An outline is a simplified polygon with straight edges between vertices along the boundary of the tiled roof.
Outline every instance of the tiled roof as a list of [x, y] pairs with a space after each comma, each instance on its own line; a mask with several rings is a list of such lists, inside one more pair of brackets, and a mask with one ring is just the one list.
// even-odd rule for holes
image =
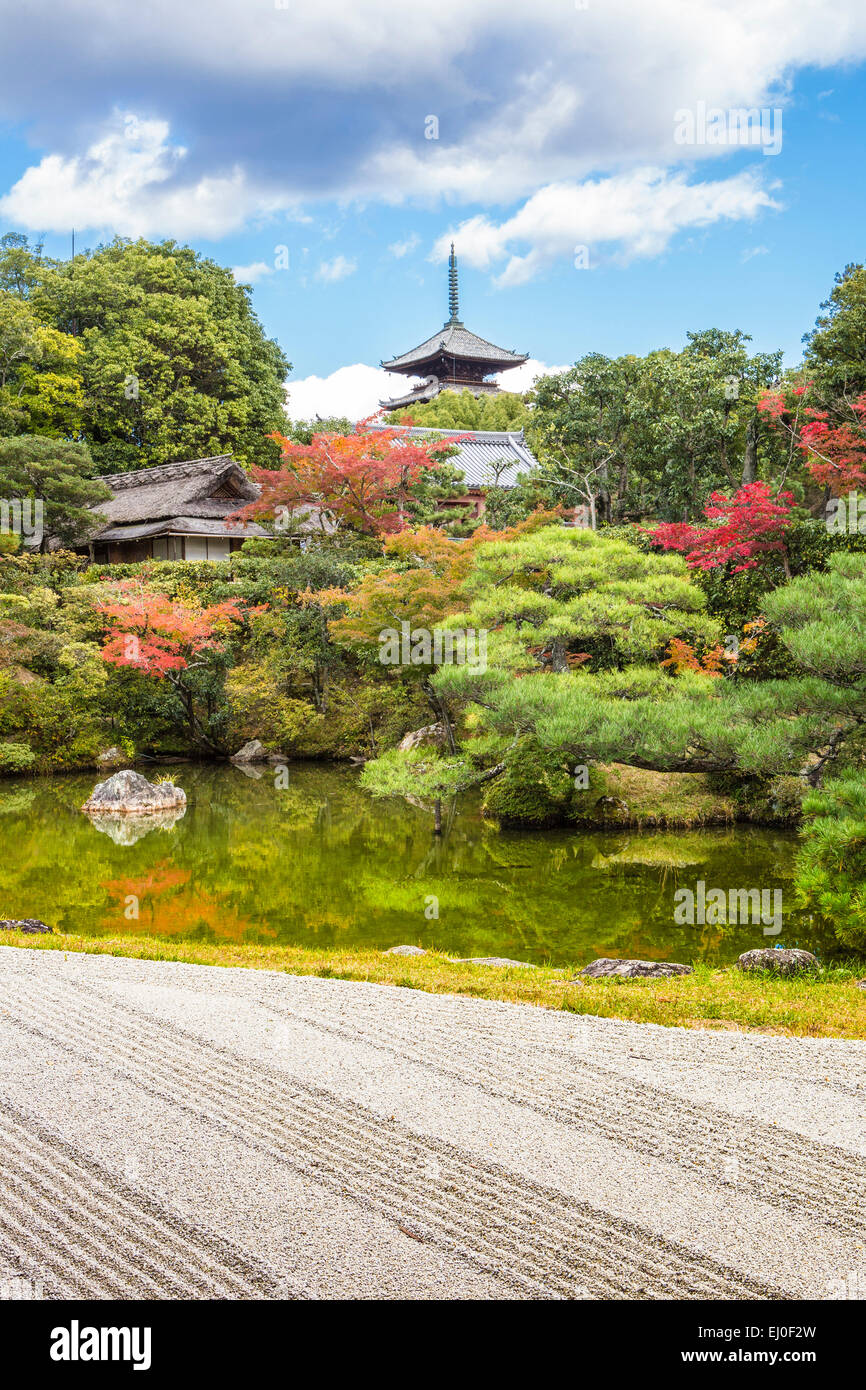
[[[525, 442], [523, 431], [469, 431], [412, 427], [402, 427], [414, 438], [433, 436], [440, 438], [467, 436], [457, 444], [458, 451], [449, 461], [461, 468], [467, 487], [514, 486], [519, 475], [529, 473], [538, 467], [538, 462]], [[496, 477], [496, 465], [503, 462], [507, 465], [499, 472], [498, 483]], [[392, 426], [380, 426], [379, 428], [395, 428]]]
[[387, 370], [401, 370], [435, 358], [443, 353], [447, 356], [490, 362], [501, 367], [516, 366], [528, 360], [528, 356], [498, 347], [468, 330], [460, 321], [448, 321], [439, 332], [408, 352], [379, 364]]

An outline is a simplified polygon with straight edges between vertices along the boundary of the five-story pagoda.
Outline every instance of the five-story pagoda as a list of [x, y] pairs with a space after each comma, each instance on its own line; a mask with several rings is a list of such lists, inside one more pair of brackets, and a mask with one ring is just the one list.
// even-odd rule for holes
[[521, 365], [529, 356], [498, 347], [468, 330], [459, 318], [457, 263], [452, 242], [449, 260], [449, 301], [450, 317], [441, 330], [417, 347], [402, 355], [379, 364], [387, 370], [405, 375], [424, 378], [421, 385], [401, 397], [380, 401], [382, 409], [391, 410], [431, 400], [443, 390], [470, 390], [474, 395], [497, 394], [502, 388], [496, 383], [485, 379], [491, 374]]

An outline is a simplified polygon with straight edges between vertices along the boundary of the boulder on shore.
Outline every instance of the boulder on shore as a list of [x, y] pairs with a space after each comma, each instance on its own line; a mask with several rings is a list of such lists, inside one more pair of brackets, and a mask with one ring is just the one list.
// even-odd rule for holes
[[143, 775], [131, 770], [125, 770], [114, 774], [105, 781], [97, 785], [81, 809], [89, 814], [105, 812], [142, 815], [160, 813], [185, 807], [186, 796], [184, 791], [170, 782], [151, 784]]
[[441, 721], [407, 733], [398, 745], [399, 751], [411, 751], [418, 747], [425, 746], [444, 748], [447, 743], [447, 736], [445, 728]]
[[113, 745], [112, 747], [99, 753], [96, 759], [96, 766], [101, 769], [106, 769], [119, 767], [123, 763], [128, 761], [121, 749]]
[[0, 919], [0, 930], [7, 931], [20, 931], [27, 934], [48, 934], [53, 933], [53, 928], [38, 919]]
[[580, 971], [578, 977], [583, 976], [594, 978], [614, 977], [629, 978], [663, 978], [693, 974], [693, 966], [671, 962], [634, 959], [599, 958], [589, 964]]
[[805, 950], [793, 948], [785, 949], [768, 947], [754, 949], [741, 954], [736, 963], [738, 969], [748, 972], [767, 971], [784, 975], [790, 975], [819, 969], [819, 962], [813, 954]]
[[230, 759], [233, 763], [244, 764], [265, 761], [268, 755], [261, 742], [257, 739], [246, 742]]
[[426, 950], [414, 945], [398, 945], [385, 951], [386, 954], [392, 954], [400, 956], [422, 956], [427, 954]]

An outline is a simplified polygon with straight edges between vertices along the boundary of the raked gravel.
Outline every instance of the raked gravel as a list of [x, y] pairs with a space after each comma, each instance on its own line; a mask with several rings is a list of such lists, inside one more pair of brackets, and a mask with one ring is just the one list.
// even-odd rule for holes
[[0, 952], [0, 1279], [29, 1278], [47, 1297], [488, 1299], [495, 1298], [829, 1298], [866, 1286], [866, 1043], [665, 1028], [397, 988], [264, 972], [1, 947]]

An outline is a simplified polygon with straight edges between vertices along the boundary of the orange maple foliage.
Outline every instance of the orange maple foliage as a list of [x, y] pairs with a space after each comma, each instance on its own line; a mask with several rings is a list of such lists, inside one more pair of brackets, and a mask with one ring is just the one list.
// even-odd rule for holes
[[279, 470], [254, 469], [252, 476], [261, 489], [260, 497], [233, 515], [232, 520], [246, 521], [257, 518], [281, 519], [313, 507], [328, 516], [335, 529], [345, 523], [367, 534], [383, 535], [404, 529], [405, 511], [412, 483], [444, 461], [455, 443], [472, 435], [449, 436], [432, 443], [411, 437], [405, 429], [373, 426], [373, 417], [358, 422], [353, 433], [348, 435], [324, 432], [313, 436], [310, 444], [296, 444], [276, 432], [270, 435], [280, 446], [282, 466]]

